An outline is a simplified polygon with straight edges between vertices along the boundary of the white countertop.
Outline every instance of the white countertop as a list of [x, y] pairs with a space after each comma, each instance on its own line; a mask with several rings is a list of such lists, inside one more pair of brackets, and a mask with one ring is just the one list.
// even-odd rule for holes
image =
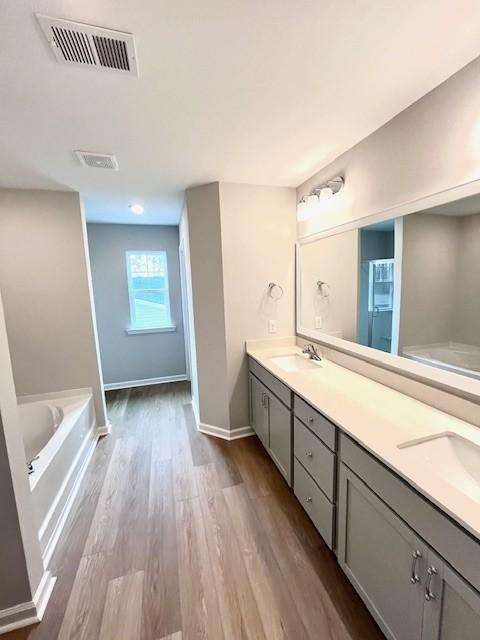
[[480, 445], [480, 429], [472, 425], [327, 360], [323, 359], [320, 367], [310, 370], [288, 372], [276, 365], [270, 358], [294, 353], [301, 354], [301, 349], [294, 344], [294, 338], [280, 341], [247, 342], [247, 353], [266, 369], [328, 418], [361, 445], [379, 459], [476, 537], [480, 539], [480, 495], [474, 490], [469, 494], [448, 482], [448, 468], [437, 470], [428, 465], [419, 464], [418, 459], [412, 458], [409, 449], [399, 449], [398, 444], [448, 432], [460, 435]]

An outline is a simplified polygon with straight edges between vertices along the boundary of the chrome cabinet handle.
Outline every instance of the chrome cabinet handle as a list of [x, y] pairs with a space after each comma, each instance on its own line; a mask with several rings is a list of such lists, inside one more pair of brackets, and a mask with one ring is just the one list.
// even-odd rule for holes
[[308, 503], [312, 503], [312, 498], [311, 496], [307, 496], [306, 498], [306, 502]]
[[417, 584], [415, 583], [421, 582], [420, 578], [416, 572], [416, 568], [418, 559], [422, 557], [422, 553], [418, 550], [415, 550], [412, 554], [412, 558], [411, 575], [410, 580], [412, 584]]
[[310, 424], [312, 424], [314, 421], [314, 417], [311, 416], [307, 418], [307, 422]]
[[432, 582], [433, 576], [437, 576], [438, 572], [434, 566], [430, 566], [427, 570], [427, 575], [428, 575], [425, 587], [425, 600], [428, 601], [435, 600], [436, 597], [434, 593], [431, 588], [431, 584]]
[[306, 457], [311, 458], [313, 458], [313, 452], [311, 451], [307, 451], [306, 453]]

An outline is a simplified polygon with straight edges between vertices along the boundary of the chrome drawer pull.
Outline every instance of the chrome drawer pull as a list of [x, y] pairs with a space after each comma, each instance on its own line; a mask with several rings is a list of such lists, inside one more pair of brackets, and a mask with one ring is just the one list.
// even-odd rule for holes
[[307, 496], [306, 501], [308, 503], [312, 503], [312, 498], [311, 496]]
[[306, 454], [307, 457], [309, 458], [313, 458], [313, 452], [311, 451], [307, 451]]
[[434, 566], [430, 566], [427, 570], [428, 575], [425, 588], [425, 600], [428, 601], [435, 600], [436, 597], [434, 593], [431, 588], [431, 583], [434, 575], [438, 575], [438, 572]]
[[310, 416], [307, 420], [309, 424], [312, 424], [314, 421], [314, 417]]
[[411, 575], [410, 580], [412, 584], [415, 584], [422, 581], [420, 579], [416, 572], [416, 567], [418, 559], [422, 557], [422, 553], [418, 550], [415, 550], [412, 554], [412, 560]]

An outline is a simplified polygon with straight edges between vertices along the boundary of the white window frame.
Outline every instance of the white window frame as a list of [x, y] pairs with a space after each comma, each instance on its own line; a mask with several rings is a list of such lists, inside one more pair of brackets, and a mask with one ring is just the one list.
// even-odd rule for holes
[[[130, 315], [130, 325], [126, 330], [127, 334], [132, 335], [152, 333], [159, 333], [175, 331], [176, 327], [172, 322], [171, 317], [170, 294], [170, 285], [168, 269], [168, 256], [165, 250], [158, 251], [144, 250], [127, 250], [125, 254], [127, 274], [127, 283], [129, 299]], [[162, 325], [145, 327], [137, 326], [136, 321], [135, 295], [133, 285], [133, 280], [131, 270], [130, 255], [161, 255], [164, 257], [166, 288], [157, 290], [165, 290], [166, 296], [166, 302], [168, 323]]]

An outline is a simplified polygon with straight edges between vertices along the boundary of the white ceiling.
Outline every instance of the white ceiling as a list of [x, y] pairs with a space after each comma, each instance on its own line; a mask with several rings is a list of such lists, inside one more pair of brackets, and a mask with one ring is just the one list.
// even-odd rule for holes
[[[177, 223], [186, 186], [218, 180], [294, 187], [480, 54], [480, 3], [476, 0], [296, 0], [292, 2], [277, 0], [140, 0], [68, 0], [10, 0], [1, 3], [0, 108], [2, 131], [0, 142], [0, 185], [11, 187], [79, 190], [84, 197], [90, 221]], [[35, 20], [34, 11], [135, 33], [141, 77], [61, 66], [55, 60]], [[116, 153], [120, 166], [119, 173], [80, 167], [72, 153], [74, 149]], [[143, 202], [146, 214], [136, 218], [127, 209], [128, 203]]]

